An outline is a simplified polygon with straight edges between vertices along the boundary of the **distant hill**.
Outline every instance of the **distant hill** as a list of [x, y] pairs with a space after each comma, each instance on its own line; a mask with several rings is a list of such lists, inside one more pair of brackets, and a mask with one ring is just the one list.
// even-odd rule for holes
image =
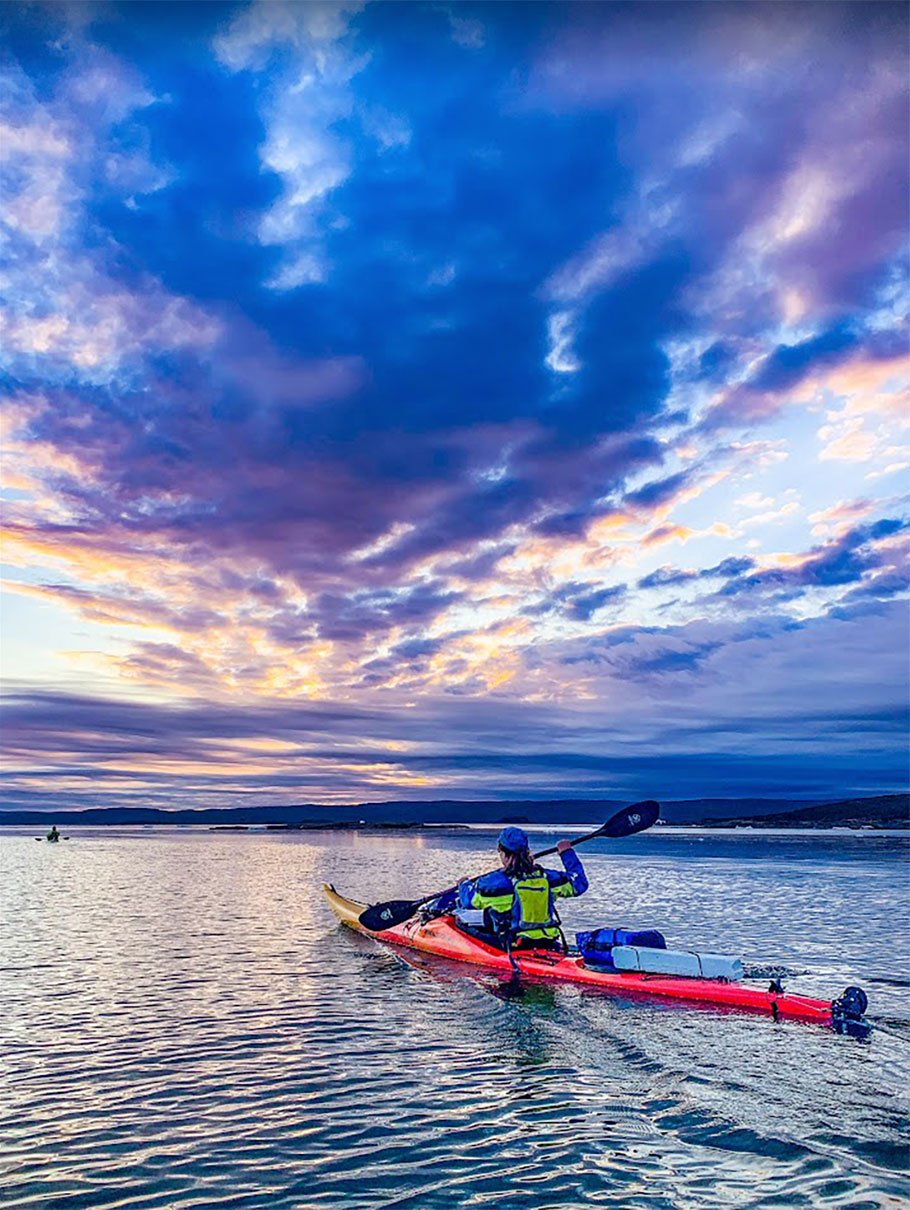
[[806, 800], [761, 798], [668, 800], [661, 803], [661, 815], [665, 823], [677, 825], [696, 824], [717, 819], [737, 818], [741, 816], [779, 816], [784, 813], [810, 806], [814, 806], [824, 801], [820, 796]]
[[726, 818], [702, 819], [702, 825], [709, 827], [727, 827], [731, 826], [824, 828], [837, 827], [910, 828], [910, 794], [893, 794], [866, 798], [844, 800], [803, 807], [769, 816], [763, 814], [747, 816], [740, 814]]
[[554, 800], [468, 801], [453, 800], [397, 801], [343, 805], [306, 804], [293, 806], [217, 808], [162, 810], [154, 808], [91, 808], [80, 810], [0, 810], [0, 824], [43, 825], [54, 819], [59, 823], [93, 825], [192, 824], [285, 824], [291, 826], [330, 826], [361, 823], [411, 825], [421, 823], [585, 822], [606, 819], [628, 800], [613, 799], [585, 800]]
[[[456, 800], [399, 801], [333, 806], [306, 804], [292, 806], [179, 809], [104, 807], [75, 810], [0, 810], [0, 826], [24, 825], [42, 827], [53, 821], [61, 825], [265, 825], [309, 827], [367, 824], [412, 825], [423, 823], [529, 823], [562, 825], [604, 821], [630, 799], [603, 799], [505, 800], [468, 801]], [[805, 802], [782, 799], [715, 799], [671, 800], [662, 802], [662, 820], [670, 824], [781, 826], [907, 826], [907, 794], [895, 794], [847, 801], [843, 803]]]

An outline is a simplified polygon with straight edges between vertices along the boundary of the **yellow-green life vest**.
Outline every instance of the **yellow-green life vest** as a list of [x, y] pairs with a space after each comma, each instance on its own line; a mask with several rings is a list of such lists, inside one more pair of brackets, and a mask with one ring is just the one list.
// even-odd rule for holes
[[555, 938], [560, 935], [559, 920], [554, 908], [552, 891], [546, 874], [542, 872], [532, 874], [513, 880], [515, 891], [515, 906], [513, 931], [518, 935], [532, 939]]

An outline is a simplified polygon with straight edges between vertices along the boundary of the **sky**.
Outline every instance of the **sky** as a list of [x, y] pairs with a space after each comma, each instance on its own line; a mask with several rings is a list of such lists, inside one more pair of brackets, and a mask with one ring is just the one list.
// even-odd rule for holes
[[908, 214], [908, 11], [903, 3], [293, 4], [289, 3], [0, 5], [2, 228], [2, 807], [223, 806], [441, 798], [834, 797], [905, 789], [908, 778]]

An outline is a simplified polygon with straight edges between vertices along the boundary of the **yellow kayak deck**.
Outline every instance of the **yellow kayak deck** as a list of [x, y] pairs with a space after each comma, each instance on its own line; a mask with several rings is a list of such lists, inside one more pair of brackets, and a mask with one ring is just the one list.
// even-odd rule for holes
[[359, 916], [365, 909], [367, 905], [349, 899], [337, 892], [332, 884], [323, 884], [323, 889], [330, 906], [333, 912], [340, 922], [359, 932], [367, 932], [359, 922]]

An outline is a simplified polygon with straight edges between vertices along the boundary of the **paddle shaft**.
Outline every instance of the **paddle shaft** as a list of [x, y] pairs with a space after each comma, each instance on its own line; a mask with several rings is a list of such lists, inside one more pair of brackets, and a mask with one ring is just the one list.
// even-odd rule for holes
[[[571, 848], [603, 835], [604, 827], [603, 826], [590, 833], [577, 838], [568, 842]], [[559, 846], [557, 845], [538, 852], [532, 855], [535, 860], [559, 851]]]

